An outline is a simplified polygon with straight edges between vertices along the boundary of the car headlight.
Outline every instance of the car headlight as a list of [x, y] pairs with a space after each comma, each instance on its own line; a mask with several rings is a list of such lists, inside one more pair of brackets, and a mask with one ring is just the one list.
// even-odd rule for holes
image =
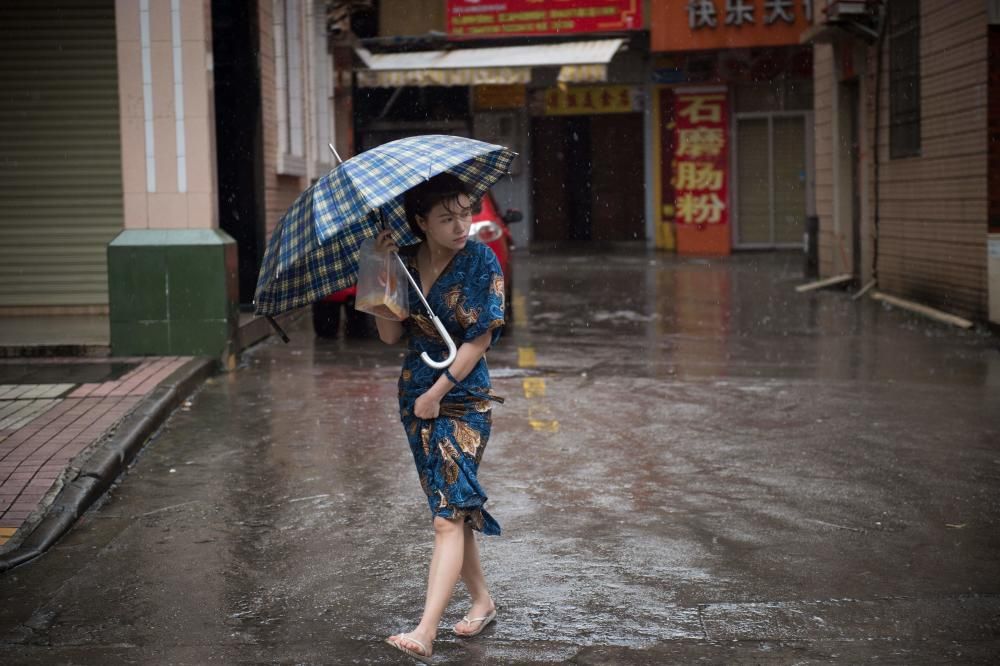
[[500, 239], [503, 235], [503, 229], [494, 221], [487, 220], [475, 222], [470, 226], [469, 237], [483, 243], [490, 243]]

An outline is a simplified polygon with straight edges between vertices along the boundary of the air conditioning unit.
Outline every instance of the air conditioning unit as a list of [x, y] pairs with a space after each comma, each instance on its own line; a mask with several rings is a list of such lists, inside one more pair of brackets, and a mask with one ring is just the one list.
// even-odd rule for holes
[[837, 21], [859, 16], [867, 15], [870, 10], [868, 6], [870, 4], [865, 0], [834, 0], [828, 4], [825, 11], [828, 21]]
[[857, 35], [868, 41], [874, 41], [878, 36], [878, 23], [883, 4], [883, 0], [831, 0], [825, 9], [826, 19], [826, 25], [840, 28]]

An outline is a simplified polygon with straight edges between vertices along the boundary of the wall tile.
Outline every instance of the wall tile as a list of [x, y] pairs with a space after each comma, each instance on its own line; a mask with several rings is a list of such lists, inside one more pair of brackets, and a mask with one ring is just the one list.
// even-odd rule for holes
[[176, 122], [171, 118], [155, 118], [154, 123], [154, 133], [156, 164], [156, 188], [158, 193], [174, 193], [178, 191], [176, 150]]
[[[124, 227], [127, 229], [141, 229], [148, 228], [149, 224], [148, 213], [148, 198], [145, 191], [139, 192], [130, 192], [126, 191], [123, 196], [123, 207]], [[141, 174], [139, 178], [145, 178]], [[144, 174], [144, 163], [142, 167]]]
[[169, 43], [154, 43], [151, 50], [153, 85], [153, 108], [154, 118], [173, 118], [175, 114], [174, 102], [173, 50]]
[[147, 192], [146, 173], [145, 140], [145, 126], [142, 118], [130, 117], [123, 117], [120, 122], [121, 140], [122, 180], [123, 193], [143, 193]]
[[149, 229], [183, 229], [188, 227], [186, 195], [177, 193], [149, 193]]
[[115, 14], [116, 36], [119, 41], [128, 40], [133, 40], [138, 41], [140, 38], [140, 9], [138, 0], [116, 0], [115, 5]]

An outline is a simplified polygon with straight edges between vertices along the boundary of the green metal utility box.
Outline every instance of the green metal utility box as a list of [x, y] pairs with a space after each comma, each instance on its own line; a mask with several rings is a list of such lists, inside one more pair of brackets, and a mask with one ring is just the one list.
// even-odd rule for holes
[[218, 229], [160, 230], [124, 230], [108, 245], [108, 267], [111, 351], [116, 356], [149, 355], [186, 355], [227, 357], [233, 353], [237, 335], [239, 315], [237, 261], [237, 245], [232, 237]]

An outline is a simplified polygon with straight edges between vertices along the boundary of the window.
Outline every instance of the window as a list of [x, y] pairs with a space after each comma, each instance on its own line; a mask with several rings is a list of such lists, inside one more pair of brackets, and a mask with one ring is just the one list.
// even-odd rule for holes
[[328, 147], [333, 135], [333, 60], [327, 48], [325, 0], [276, 0], [273, 10], [275, 62], [275, 81], [278, 151], [277, 172], [282, 175], [317, 177], [332, 167], [332, 154]]
[[303, 113], [303, 67], [300, 6], [298, 0], [283, 0], [275, 3], [273, 17], [274, 22], [275, 78], [277, 101], [278, 143], [278, 174], [304, 176], [306, 171]]
[[311, 176], [318, 177], [337, 164], [328, 146], [333, 142], [335, 112], [333, 94], [333, 57], [328, 51], [325, 0], [314, 0], [313, 11], [307, 18], [312, 27], [311, 52], [311, 66], [313, 77], [312, 95], [314, 108], [310, 134], [310, 143], [315, 149]]
[[894, 159], [919, 155], [921, 151], [920, 78], [920, 37], [919, 0], [893, 0], [889, 5], [889, 67], [890, 157]]

